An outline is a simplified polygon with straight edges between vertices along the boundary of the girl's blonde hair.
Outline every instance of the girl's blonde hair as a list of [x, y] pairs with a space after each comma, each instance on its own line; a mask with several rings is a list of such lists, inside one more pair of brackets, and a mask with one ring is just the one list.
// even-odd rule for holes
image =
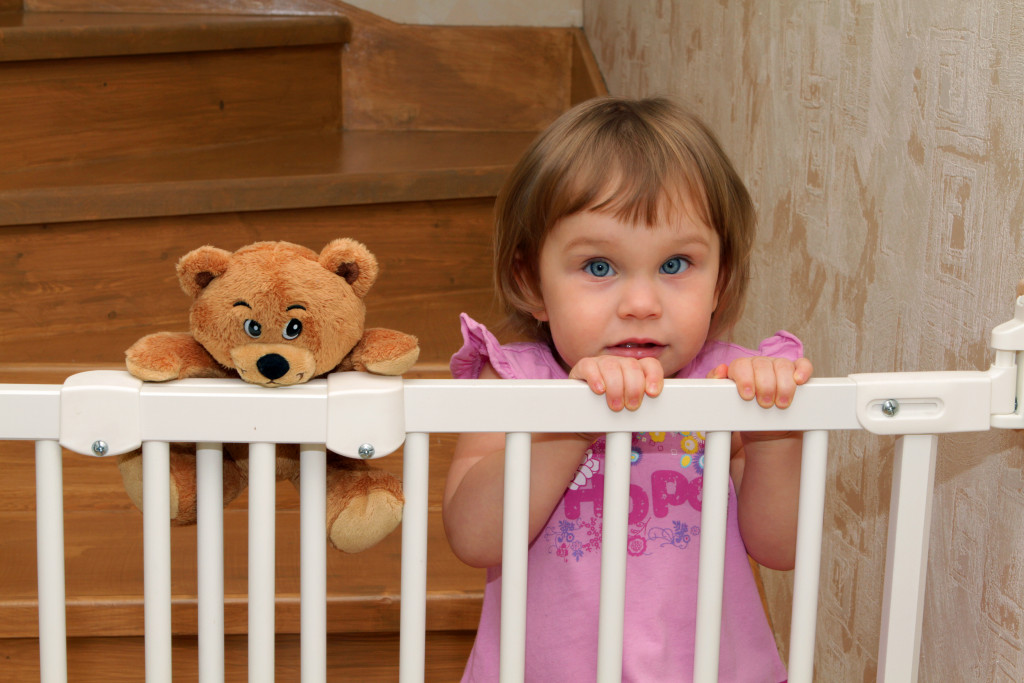
[[551, 342], [548, 326], [532, 317], [540, 293], [538, 267], [540, 250], [548, 233], [561, 218], [586, 210], [607, 212], [626, 222], [654, 225], [662, 212], [682, 210], [681, 193], [686, 193], [703, 221], [714, 230], [720, 239], [719, 300], [708, 335], [713, 338], [727, 334], [741, 314], [749, 275], [749, 257], [754, 237], [756, 217], [748, 192], [710, 129], [696, 116], [665, 98], [635, 100], [601, 96], [587, 101], [566, 112], [535, 140], [510, 174], [498, 196], [496, 205], [495, 264], [496, 292], [510, 330], [540, 341]]

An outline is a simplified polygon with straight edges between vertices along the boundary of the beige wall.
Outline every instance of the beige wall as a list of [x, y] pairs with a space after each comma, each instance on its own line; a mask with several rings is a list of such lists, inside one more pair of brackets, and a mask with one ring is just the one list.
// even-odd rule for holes
[[350, 4], [400, 23], [436, 25], [453, 25], [542, 26], [557, 27], [580, 26], [582, 22], [582, 0], [345, 0]]
[[[988, 368], [991, 358], [986, 348], [990, 327], [1011, 317], [1015, 283], [1024, 273], [1024, 1], [925, 0], [737, 2], [730, 0], [584, 0], [584, 28], [613, 95], [671, 94], [688, 100], [718, 131], [751, 189], [761, 216], [754, 289], [736, 339], [750, 343], [782, 326], [803, 337], [820, 377], [868, 371]], [[921, 681], [1024, 681], [1024, 435], [1019, 431], [941, 438], [931, 539]], [[818, 681], [874, 681], [889, 500], [892, 441], [848, 432], [832, 439], [817, 657]], [[787, 575], [768, 576], [775, 620], [783, 634], [789, 629]]]

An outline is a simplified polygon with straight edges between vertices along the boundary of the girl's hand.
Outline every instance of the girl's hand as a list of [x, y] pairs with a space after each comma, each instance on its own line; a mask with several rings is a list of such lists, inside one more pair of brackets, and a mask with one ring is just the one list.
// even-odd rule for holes
[[[731, 379], [735, 382], [741, 398], [748, 401], [756, 398], [759, 405], [765, 408], [776, 407], [784, 409], [790, 406], [793, 400], [797, 386], [805, 384], [811, 377], [813, 370], [811, 362], [806, 357], [793, 361], [784, 358], [768, 357], [753, 357], [734, 360], [730, 365], [721, 364], [708, 373], [707, 377], [711, 379]], [[786, 438], [794, 435], [789, 432], [745, 432], [741, 434], [744, 445], [756, 441], [768, 441]]]
[[[800, 475], [802, 433], [768, 431], [733, 434], [733, 455], [730, 468], [733, 483], [738, 496], [737, 511], [741, 534], [748, 553], [763, 565], [780, 570], [792, 570], [795, 560], [797, 505]], [[798, 385], [804, 384], [810, 379], [813, 369], [809, 360], [802, 358], [795, 361], [771, 357], [739, 358], [728, 365], [722, 364], [707, 374], [710, 379], [734, 379], [739, 394], [745, 400], [755, 400], [764, 408], [777, 407], [783, 410], [791, 405]]]
[[781, 409], [787, 408], [792, 402], [797, 386], [805, 384], [811, 377], [813, 370], [811, 362], [806, 357], [793, 361], [784, 358], [766, 357], [753, 357], [734, 360], [730, 365], [721, 364], [708, 373], [707, 379], [731, 379], [735, 382], [741, 398], [748, 401], [756, 398], [759, 405], [765, 408], [775, 406]]
[[664, 371], [659, 361], [654, 358], [644, 358], [638, 359], [609, 355], [583, 358], [571, 369], [568, 377], [585, 381], [595, 394], [605, 395], [608, 406], [614, 411], [621, 411], [624, 407], [629, 410], [638, 410], [645, 395], [655, 397], [661, 393], [664, 382]]

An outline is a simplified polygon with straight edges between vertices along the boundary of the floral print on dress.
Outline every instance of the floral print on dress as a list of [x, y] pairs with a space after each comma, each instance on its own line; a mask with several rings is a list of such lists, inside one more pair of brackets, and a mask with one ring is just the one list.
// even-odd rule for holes
[[592, 517], [588, 522], [563, 520], [553, 527], [549, 526], [543, 532], [544, 541], [548, 544], [548, 551], [562, 558], [566, 562], [572, 559], [578, 562], [584, 555], [592, 553], [600, 554], [601, 544], [601, 527], [600, 520]]
[[698, 536], [700, 532], [699, 526], [695, 525], [690, 526], [683, 522], [675, 520], [671, 528], [651, 528], [648, 534], [648, 539], [661, 547], [670, 546], [685, 550], [689, 545], [694, 536]]
[[600, 462], [594, 455], [592, 450], [588, 449], [584, 456], [584, 460], [578, 469], [572, 481], [569, 485], [570, 490], [576, 490], [586, 485], [594, 476], [600, 468]]

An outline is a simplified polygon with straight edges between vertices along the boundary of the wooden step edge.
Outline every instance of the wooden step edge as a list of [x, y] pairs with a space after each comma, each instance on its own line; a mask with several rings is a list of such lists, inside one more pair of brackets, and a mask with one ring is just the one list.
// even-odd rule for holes
[[351, 39], [351, 23], [347, 17], [338, 15], [243, 15], [75, 12], [36, 12], [0, 11], [0, 61], [17, 61], [226, 50], [323, 44], [346, 43]]
[[[325, 676], [319, 680], [367, 683], [391, 683], [409, 678], [402, 673], [405, 667], [398, 634], [348, 633], [327, 635]], [[142, 679], [146, 664], [146, 645], [144, 637], [89, 637], [67, 639], [67, 679], [76, 683], [136, 683]], [[229, 635], [224, 638], [224, 671], [208, 677], [200, 672], [200, 647], [197, 637], [177, 636], [172, 639], [169, 671], [166, 679], [182, 683], [220, 679], [223, 683], [245, 683], [248, 679], [248, 637], [244, 635]], [[427, 683], [458, 681], [461, 677], [475, 639], [475, 631], [427, 632], [424, 641], [426, 655], [421, 680]], [[53, 681], [53, 676], [42, 672], [39, 644], [35, 638], [0, 640], [0, 681]], [[302, 637], [284, 633], [275, 637], [273, 681], [301, 681], [308, 670], [304, 667]]]
[[[62, 384], [66, 378], [78, 373], [97, 370], [116, 371], [125, 371], [124, 365], [112, 363], [27, 363], [7, 362], [0, 364], [0, 384]], [[406, 379], [427, 379], [450, 378], [450, 369], [446, 363], [425, 361], [420, 361], [403, 375]]]
[[0, 190], [0, 226], [239, 212], [477, 198], [495, 196], [510, 168], [503, 166], [479, 169], [449, 169], [433, 171], [397, 171], [392, 173], [338, 174], [277, 178], [222, 179], [63, 187], [43, 190]]
[[0, 226], [182, 215], [494, 197], [509, 170], [537, 133], [526, 131], [330, 131], [239, 144], [174, 151], [141, 159], [128, 157], [77, 164], [64, 164], [0, 173]]
[[[67, 637], [136, 636], [144, 634], [144, 604], [141, 596], [110, 596], [103, 599], [68, 599], [66, 603]], [[327, 595], [327, 633], [376, 633], [397, 632], [400, 627], [401, 597], [397, 594], [386, 593], [379, 595]], [[430, 631], [463, 631], [477, 629], [483, 596], [481, 591], [451, 592], [428, 592], [426, 603], [426, 628]], [[33, 599], [0, 601], [0, 638], [38, 638], [38, 603]], [[198, 599], [194, 596], [174, 596], [171, 608], [172, 628], [175, 635], [193, 635], [197, 633], [198, 615]], [[301, 604], [299, 595], [278, 595], [275, 599], [275, 632], [280, 633], [299, 633], [301, 629]], [[243, 595], [229, 595], [225, 597], [224, 616], [225, 634], [245, 634], [248, 628], [247, 598]]]

